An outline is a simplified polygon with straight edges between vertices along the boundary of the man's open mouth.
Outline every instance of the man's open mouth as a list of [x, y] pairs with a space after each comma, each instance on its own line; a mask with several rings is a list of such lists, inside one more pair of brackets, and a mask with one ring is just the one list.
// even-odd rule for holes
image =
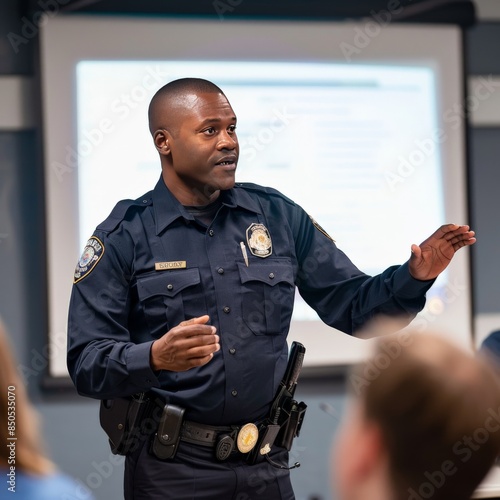
[[228, 156], [220, 159], [214, 166], [236, 168], [237, 158], [236, 156]]

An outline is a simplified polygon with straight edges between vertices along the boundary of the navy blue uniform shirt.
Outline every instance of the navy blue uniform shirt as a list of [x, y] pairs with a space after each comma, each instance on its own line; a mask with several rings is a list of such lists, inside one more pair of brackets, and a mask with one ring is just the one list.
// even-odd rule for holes
[[[68, 368], [79, 394], [106, 400], [152, 389], [167, 402], [186, 407], [186, 418], [206, 424], [225, 425], [256, 421], [265, 416], [286, 368], [288, 350], [286, 340], [291, 318], [296, 286], [305, 300], [327, 324], [350, 334], [377, 313], [413, 315], [424, 307], [426, 292], [432, 283], [415, 280], [410, 276], [407, 264], [391, 267], [378, 276], [370, 277], [358, 270], [348, 258], [299, 206], [275, 190], [251, 184], [238, 184], [232, 189], [221, 193], [222, 204], [209, 227], [200, 223], [173, 197], [161, 178], [154, 190], [134, 201], [126, 200], [119, 203], [90, 239], [77, 266], [70, 304], [68, 335]], [[150, 366], [151, 343], [182, 321], [206, 314], [210, 315], [210, 323], [217, 328], [221, 349], [208, 364], [182, 372], [153, 371]], [[240, 243], [245, 243], [248, 257], [247, 266]]]

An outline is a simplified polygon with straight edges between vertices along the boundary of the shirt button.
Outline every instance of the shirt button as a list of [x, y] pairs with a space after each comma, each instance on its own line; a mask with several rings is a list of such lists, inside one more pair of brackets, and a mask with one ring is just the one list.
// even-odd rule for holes
[[226, 306], [223, 308], [223, 312], [227, 314], [230, 312], [230, 307]]
[[270, 273], [269, 276], [270, 279], [274, 279], [275, 278], [275, 274], [274, 273]]
[[222, 268], [218, 268], [217, 272], [222, 275], [223, 273], [224, 275], [224, 269]]
[[232, 390], [231, 395], [232, 393], [232, 396], [236, 397], [238, 393], [237, 394], [237, 390]]
[[230, 354], [234, 355], [236, 351], [236, 349], [234, 348], [230, 348], [229, 351]]
[[173, 289], [173, 285], [172, 284], [168, 284], [167, 287], [168, 290], [172, 290]]
[[208, 234], [210, 234], [208, 235], [212, 237], [214, 236], [214, 232], [213, 229], [210, 229]]

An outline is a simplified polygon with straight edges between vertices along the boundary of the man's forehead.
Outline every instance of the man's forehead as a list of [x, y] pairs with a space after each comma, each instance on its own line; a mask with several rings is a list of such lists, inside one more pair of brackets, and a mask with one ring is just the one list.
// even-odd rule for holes
[[185, 124], [191, 126], [197, 126], [202, 122], [213, 120], [229, 120], [236, 121], [236, 117], [232, 108], [224, 94], [215, 92], [211, 93], [202, 93], [194, 92], [187, 92], [173, 96], [163, 102], [161, 111], [159, 111], [158, 122], [167, 128], [173, 130], [178, 129]]
[[172, 105], [179, 113], [194, 114], [198, 114], [201, 112], [211, 110], [232, 110], [231, 106], [226, 97], [221, 93], [200, 93], [190, 92], [177, 96]]

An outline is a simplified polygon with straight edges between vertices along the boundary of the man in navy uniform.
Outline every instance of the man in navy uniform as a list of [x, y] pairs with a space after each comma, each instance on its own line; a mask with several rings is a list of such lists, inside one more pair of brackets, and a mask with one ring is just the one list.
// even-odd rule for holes
[[152, 454], [149, 436], [127, 456], [125, 468], [125, 498], [130, 499], [179, 499], [293, 500], [286, 450], [274, 445], [268, 456], [282, 467], [274, 467], [264, 460], [252, 465], [246, 459], [246, 449], [237, 450], [222, 460], [216, 458], [217, 435], [225, 430], [257, 425], [265, 419], [287, 364], [287, 338], [296, 288], [326, 324], [351, 334], [377, 314], [413, 316], [424, 307], [426, 292], [459, 248], [475, 243], [474, 233], [466, 226], [445, 224], [420, 245], [412, 245], [410, 260], [371, 278], [358, 270], [327, 234], [300, 207], [274, 189], [235, 182], [239, 151], [236, 130], [236, 116], [222, 90], [207, 80], [187, 78], [168, 83], [155, 94], [149, 106], [149, 128], [161, 161], [162, 174], [155, 188], [138, 199], [121, 201], [89, 240], [76, 269], [69, 313], [68, 368], [79, 394], [100, 399], [112, 399], [145, 392], [166, 403], [184, 408], [184, 419], [196, 432], [187, 436], [183, 426], [176, 456], [165, 461]]

